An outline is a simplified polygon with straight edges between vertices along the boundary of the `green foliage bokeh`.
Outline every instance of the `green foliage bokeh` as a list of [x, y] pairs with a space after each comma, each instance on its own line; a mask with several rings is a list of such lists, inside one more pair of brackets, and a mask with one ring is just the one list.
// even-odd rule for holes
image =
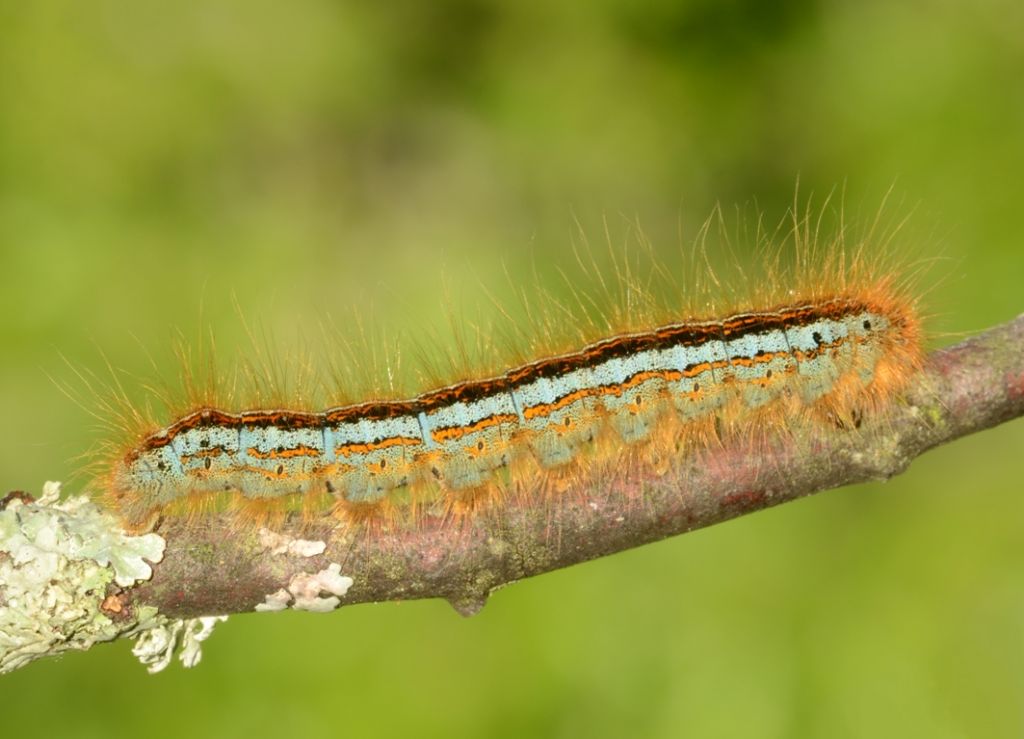
[[[845, 188], [846, 202], [875, 208], [891, 185], [910, 219], [899, 241], [943, 258], [927, 300], [941, 332], [968, 332], [1008, 319], [1023, 310], [1024, 6], [1015, 0], [882, 0], [494, 2], [475, 0], [367, 4], [326, 2], [0, 2], [0, 402], [4, 410], [0, 457], [4, 488], [38, 491], [44, 479], [68, 479], [91, 442], [90, 418], [56, 388], [77, 368], [104, 373], [104, 361], [135, 374], [165, 356], [174, 330], [209, 324], [222, 337], [244, 334], [237, 312], [258, 318], [279, 338], [359, 307], [383, 325], [408, 332], [506, 275], [547, 284], [571, 260], [576, 226], [603, 239], [603, 223], [640, 222], [656, 248], [674, 251], [713, 206], [750, 203], [781, 219], [799, 177], [803, 194]], [[200, 667], [147, 677], [123, 643], [33, 666], [0, 680], [5, 736], [251, 735], [899, 737], [1010, 736], [1024, 732], [1024, 589], [1019, 455], [1024, 429], [1017, 423], [932, 453], [892, 483], [846, 489], [520, 584], [497, 593], [479, 616], [463, 621], [443, 602], [366, 605], [329, 615], [236, 616], [214, 633]]]

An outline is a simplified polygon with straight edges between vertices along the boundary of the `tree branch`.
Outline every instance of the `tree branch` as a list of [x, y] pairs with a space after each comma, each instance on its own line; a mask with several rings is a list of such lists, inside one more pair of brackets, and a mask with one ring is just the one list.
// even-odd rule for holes
[[[511, 582], [698, 528], [823, 490], [861, 481], [886, 479], [903, 471], [915, 457], [936, 446], [1024, 414], [1024, 320], [1023, 316], [960, 344], [931, 354], [917, 382], [884, 419], [867, 422], [860, 428], [780, 434], [756, 443], [735, 438], [706, 453], [686, 452], [662, 474], [611, 473], [599, 483], [558, 493], [557, 505], [537, 505], [538, 496], [511, 496], [503, 506], [454, 526], [429, 519], [420, 527], [368, 534], [327, 521], [310, 524], [296, 518], [260, 532], [236, 532], [228, 515], [211, 516], [199, 524], [170, 520], [145, 537], [125, 537], [113, 519], [80, 498], [57, 504], [53, 495], [35, 502], [13, 498], [0, 513], [0, 671], [11, 670], [37, 657], [122, 636], [138, 637], [135, 653], [155, 671], [165, 666], [177, 649], [186, 665], [198, 662], [199, 644], [214, 625], [208, 615], [295, 608], [322, 611], [360, 602], [443, 597], [465, 616], [477, 612], [493, 590]], [[87, 546], [103, 537], [104, 547]], [[150, 578], [144, 559], [154, 563]]]

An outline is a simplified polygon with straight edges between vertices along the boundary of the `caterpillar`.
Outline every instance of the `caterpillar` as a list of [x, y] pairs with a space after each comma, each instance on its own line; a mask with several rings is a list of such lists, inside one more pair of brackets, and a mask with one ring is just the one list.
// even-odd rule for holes
[[647, 458], [664, 458], [716, 435], [808, 424], [856, 425], [862, 414], [880, 416], [922, 364], [921, 320], [909, 282], [866, 242], [849, 253], [840, 238], [819, 250], [805, 232], [794, 248], [794, 266], [782, 268], [774, 257], [751, 295], [712, 315], [685, 308], [654, 322], [650, 311], [620, 311], [618, 330], [595, 336], [581, 346], [534, 356], [503, 371], [445, 384], [406, 398], [373, 399], [324, 407], [270, 407], [233, 410], [205, 404], [192, 408], [168, 424], [141, 434], [115, 454], [101, 483], [102, 491], [132, 527], [144, 526], [163, 513], [204, 511], [218, 500], [258, 518], [297, 509], [307, 516], [329, 515], [348, 522], [364, 521], [406, 506], [428, 511], [476, 510], [475, 502], [500, 500], [501, 493], [525, 479], [555, 480], [569, 469], [581, 475], [642, 449]]

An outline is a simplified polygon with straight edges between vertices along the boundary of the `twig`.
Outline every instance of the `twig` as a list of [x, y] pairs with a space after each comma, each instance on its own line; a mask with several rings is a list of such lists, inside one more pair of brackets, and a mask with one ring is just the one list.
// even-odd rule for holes
[[14, 497], [0, 513], [0, 671], [12, 670], [38, 657], [123, 636], [137, 637], [136, 653], [155, 671], [166, 665], [176, 650], [187, 665], [199, 660], [199, 646], [214, 624], [209, 615], [296, 608], [323, 611], [360, 602], [442, 597], [466, 616], [478, 611], [492, 591], [514, 581], [698, 528], [820, 491], [867, 480], [883, 480], [903, 471], [915, 457], [936, 446], [1024, 415], [1024, 320], [1023, 316], [960, 344], [931, 354], [916, 384], [883, 420], [862, 427], [774, 437], [755, 447], [740, 440], [727, 441], [710, 453], [677, 459], [668, 473], [644, 477], [613, 475], [586, 490], [566, 490], [556, 507], [511, 502], [488, 514], [471, 517], [453, 534], [452, 527], [436, 521], [408, 530], [368, 535], [326, 521], [316, 524], [288, 521], [270, 531], [236, 533], [227, 516], [209, 516], [201, 525], [172, 521], [145, 537], [125, 537], [114, 520], [81, 498], [58, 504], [52, 496], [31, 503]]

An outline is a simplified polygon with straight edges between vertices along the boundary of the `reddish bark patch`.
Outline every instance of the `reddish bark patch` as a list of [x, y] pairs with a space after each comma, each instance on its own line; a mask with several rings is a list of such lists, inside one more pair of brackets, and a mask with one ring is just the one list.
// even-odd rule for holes
[[763, 507], [764, 497], [764, 492], [760, 490], [748, 490], [727, 495], [722, 498], [722, 506], [741, 511], [749, 511]]
[[1007, 391], [1010, 398], [1017, 400], [1024, 398], [1024, 371], [1015, 376], [1011, 374], [1007, 377], [1006, 382]]
[[26, 503], [32, 503], [35, 499], [32, 495], [26, 492], [18, 490], [19, 491], [11, 491], [0, 500], [0, 510], [5, 508], [14, 500], [20, 500]]

